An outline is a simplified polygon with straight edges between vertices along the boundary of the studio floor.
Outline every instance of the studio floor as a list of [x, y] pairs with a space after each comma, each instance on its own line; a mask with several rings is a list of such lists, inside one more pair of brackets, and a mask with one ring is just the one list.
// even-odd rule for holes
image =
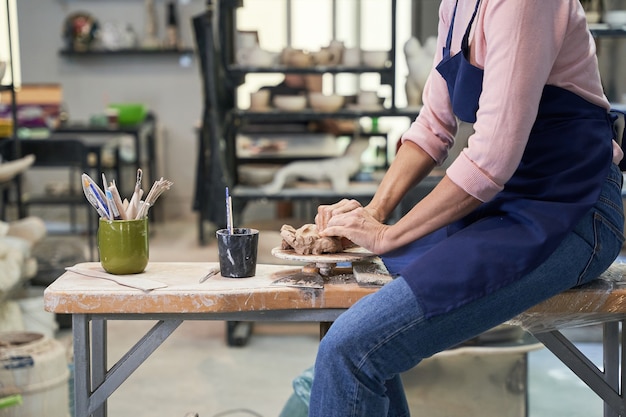
[[[244, 416], [278, 417], [293, 392], [292, 381], [313, 364], [319, 339], [319, 329], [316, 323], [289, 324], [269, 323], [255, 323], [253, 333], [244, 347], [231, 347], [226, 342], [226, 322], [187, 321], [112, 395], [108, 402], [108, 415], [112, 417], [183, 417], [190, 413], [198, 413], [199, 417]], [[599, 417], [603, 415], [602, 401], [544, 347], [536, 346], [527, 353], [526, 360], [528, 373], [521, 388], [525, 397], [527, 417]], [[218, 258], [215, 242], [211, 237], [205, 246], [198, 245], [197, 221], [193, 219], [187, 221], [157, 222], [151, 226], [150, 261], [214, 261]], [[440, 417], [474, 416], [487, 417], [521, 416], [519, 403], [501, 406], [492, 415], [486, 403], [501, 401], [505, 387], [483, 387], [480, 392], [493, 391], [480, 400], [471, 396], [472, 385], [476, 385], [471, 372], [466, 372], [466, 384], [458, 384], [427, 400], [431, 404], [441, 404], [441, 409], [454, 410], [449, 405], [453, 398], [466, 398], [469, 410], [484, 410], [483, 412], [453, 411], [441, 412]], [[109, 359], [112, 364], [152, 326], [152, 321], [110, 321], [108, 325], [108, 339]], [[570, 330], [568, 336], [596, 363], [602, 363], [602, 354], [600, 328], [592, 327]], [[431, 412], [425, 414], [422, 405], [425, 381], [421, 380], [420, 374], [415, 368], [404, 375], [407, 394], [414, 416], [434, 417]], [[259, 263], [276, 263], [269, 250], [280, 243], [279, 221], [251, 224], [261, 230]], [[57, 337], [70, 347], [72, 338], [68, 329], [62, 329]], [[488, 358], [479, 364], [483, 368], [491, 366]]]

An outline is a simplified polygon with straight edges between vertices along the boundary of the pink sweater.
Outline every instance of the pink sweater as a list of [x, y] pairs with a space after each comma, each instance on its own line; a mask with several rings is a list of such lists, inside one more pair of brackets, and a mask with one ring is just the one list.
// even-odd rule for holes
[[[546, 84], [555, 85], [575, 93], [596, 105], [609, 109], [609, 103], [603, 92], [597, 66], [595, 43], [588, 29], [584, 13], [579, 0], [482, 0], [470, 39], [470, 63], [485, 70], [483, 88], [473, 134], [469, 139], [468, 145], [446, 171], [451, 180], [471, 195], [484, 202], [492, 199], [512, 176], [520, 161], [537, 113], [542, 90]], [[451, 111], [446, 82], [434, 69], [425, 85], [423, 96], [424, 105], [419, 115], [402, 138], [403, 142], [409, 140], [421, 147], [440, 165], [446, 158], [457, 130], [457, 122]], [[476, 0], [459, 0], [451, 49], [452, 56], [459, 51], [462, 38], [475, 7]], [[434, 64], [440, 62], [456, 0], [442, 0], [439, 12], [438, 43]], [[614, 162], [619, 162], [624, 154], [614, 141]]]

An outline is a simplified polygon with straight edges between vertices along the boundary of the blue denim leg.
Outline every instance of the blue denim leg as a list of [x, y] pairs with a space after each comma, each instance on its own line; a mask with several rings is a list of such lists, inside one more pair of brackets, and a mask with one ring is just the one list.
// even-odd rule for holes
[[[408, 410], [398, 375], [411, 367], [421, 359], [412, 342], [419, 332], [415, 331], [422, 319], [420, 308], [411, 290], [401, 276], [382, 288], [376, 294], [363, 298], [336, 320], [320, 343], [316, 361], [309, 413], [309, 417], [388, 416], [409, 416]], [[394, 398], [401, 402], [392, 404], [390, 398]], [[387, 391], [387, 380], [391, 390]], [[395, 414], [389, 413], [392, 408]]]
[[464, 305], [448, 313], [425, 319], [420, 306], [404, 278], [399, 277], [382, 288], [376, 293], [364, 298], [339, 317], [321, 342], [315, 366], [315, 375], [312, 390], [309, 417], [395, 417], [410, 416], [398, 375], [418, 364], [421, 360], [490, 329], [548, 298], [565, 290], [594, 279], [606, 269], [619, 253], [623, 240], [622, 230], [624, 222], [621, 195], [621, 172], [614, 168], [606, 180], [598, 203], [576, 226], [547, 261], [523, 278], [476, 301]]

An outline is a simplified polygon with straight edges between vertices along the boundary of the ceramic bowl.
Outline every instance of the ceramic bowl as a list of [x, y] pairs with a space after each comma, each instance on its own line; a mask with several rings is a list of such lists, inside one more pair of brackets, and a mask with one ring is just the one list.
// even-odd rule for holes
[[309, 94], [309, 101], [311, 108], [320, 111], [329, 112], [333, 112], [339, 110], [343, 106], [344, 102], [344, 97], [340, 95], [332, 94], [334, 95], [325, 95], [322, 93], [317, 92], [313, 92]]
[[618, 28], [626, 26], [626, 10], [616, 10], [612, 11], [605, 11], [603, 21], [613, 28]]
[[362, 90], [357, 95], [356, 103], [361, 106], [372, 106], [380, 104], [380, 99], [376, 91], [372, 91]]
[[302, 110], [306, 107], [307, 103], [307, 99], [305, 96], [295, 95], [276, 95], [273, 100], [273, 104], [276, 108], [287, 111], [298, 111]]
[[334, 54], [327, 48], [323, 48], [318, 51], [311, 53], [312, 59], [314, 64], [322, 66], [329, 65], [333, 64], [335, 62], [334, 58]]
[[381, 68], [385, 66], [388, 60], [389, 51], [362, 51], [361, 57], [364, 65], [368, 67], [377, 68]]
[[300, 50], [295, 50], [288, 54], [287, 61], [287, 65], [293, 67], [300, 68], [304, 68], [309, 67], [313, 65], [313, 60], [312, 56], [308, 53]]
[[144, 104], [138, 103], [111, 103], [108, 107], [112, 109], [116, 109], [118, 112], [118, 121], [119, 125], [127, 126], [128, 125], [135, 125], [141, 123], [145, 118], [148, 112], [147, 108]]

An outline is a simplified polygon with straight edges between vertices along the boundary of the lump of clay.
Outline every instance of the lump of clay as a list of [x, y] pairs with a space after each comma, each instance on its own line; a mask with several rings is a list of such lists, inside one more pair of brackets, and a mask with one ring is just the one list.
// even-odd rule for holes
[[326, 253], [334, 253], [341, 252], [343, 248], [340, 238], [334, 237], [322, 237], [319, 235], [315, 224], [306, 224], [297, 229], [289, 225], [284, 225], [281, 227], [280, 234], [282, 238], [281, 248], [285, 250], [292, 249], [297, 253], [301, 255], [318, 255]]

